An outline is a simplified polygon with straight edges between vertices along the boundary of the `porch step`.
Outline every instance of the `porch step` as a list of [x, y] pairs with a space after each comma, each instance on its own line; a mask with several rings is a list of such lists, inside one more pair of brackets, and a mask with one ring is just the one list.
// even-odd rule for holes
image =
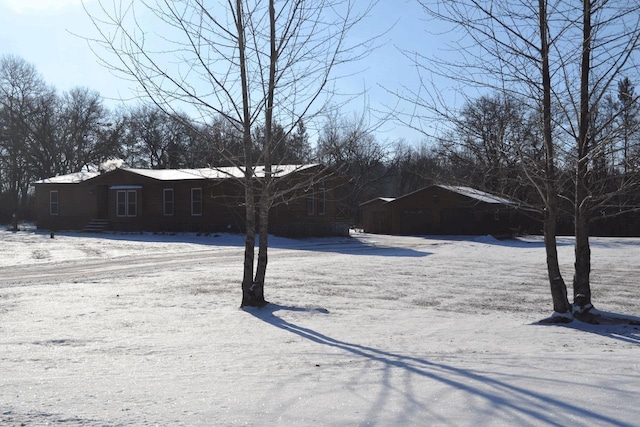
[[104, 219], [92, 219], [84, 228], [82, 231], [85, 232], [95, 233], [99, 233], [103, 232], [108, 229], [109, 223], [109, 221]]

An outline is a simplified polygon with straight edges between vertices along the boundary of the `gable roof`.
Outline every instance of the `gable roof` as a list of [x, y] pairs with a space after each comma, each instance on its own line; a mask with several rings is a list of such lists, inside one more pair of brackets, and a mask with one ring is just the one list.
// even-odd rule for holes
[[[154, 169], [120, 168], [120, 169], [134, 174], [162, 181], [197, 180], [239, 178], [244, 177], [244, 169], [239, 167], [218, 167], [214, 168], [180, 169]], [[80, 183], [100, 175], [100, 172], [94, 172], [84, 171], [40, 180], [35, 182], [35, 184], [69, 184]], [[281, 165], [273, 166], [272, 173], [274, 177], [279, 178], [318, 166], [320, 164], [308, 164], [304, 165]], [[264, 177], [265, 170], [264, 166], [255, 166], [254, 173], [256, 177]]]
[[396, 201], [409, 197], [433, 187], [437, 187], [451, 192], [456, 193], [483, 203], [507, 205], [517, 205], [516, 202], [470, 187], [462, 186], [438, 185], [432, 185], [420, 189], [397, 198], [379, 197], [367, 201], [360, 204], [360, 206], [367, 206], [376, 203], [383, 205], [390, 204]]
[[[124, 169], [132, 173], [163, 181], [186, 180], [199, 179], [213, 179], [242, 178], [244, 175], [244, 169], [239, 167], [218, 167], [214, 168], [178, 169]], [[282, 165], [272, 166], [272, 172], [273, 176], [279, 178], [317, 166], [319, 164], [309, 164], [305, 165]], [[255, 166], [254, 173], [256, 177], [264, 177], [265, 173], [265, 166]]]
[[462, 186], [458, 186], [436, 185], [436, 186], [459, 194], [482, 202], [491, 204], [495, 204], [514, 205], [518, 203], [480, 190], [475, 189], [471, 187]]
[[57, 176], [40, 180], [35, 182], [35, 184], [68, 184], [79, 183], [95, 177], [101, 174], [100, 172], [88, 171], [82, 171], [80, 172], [72, 173], [70, 174]]
[[369, 205], [376, 203], [382, 205], [380, 204], [385, 204], [390, 202], [396, 199], [397, 198], [387, 197], [378, 197], [361, 203], [360, 206], [364, 206]]

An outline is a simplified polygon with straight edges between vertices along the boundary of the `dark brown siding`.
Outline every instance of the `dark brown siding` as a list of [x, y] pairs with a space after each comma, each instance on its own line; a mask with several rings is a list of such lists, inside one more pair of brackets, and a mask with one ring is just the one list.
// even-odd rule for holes
[[395, 234], [443, 234], [474, 235], [495, 234], [503, 235], [509, 233], [512, 223], [513, 209], [501, 204], [485, 203], [480, 201], [437, 186], [431, 186], [386, 203], [371, 202], [362, 206], [363, 214], [363, 226], [365, 231]]
[[378, 198], [377, 200], [371, 201], [362, 206], [362, 225], [365, 232], [372, 233], [391, 233], [391, 206], [388, 202]]
[[[101, 218], [107, 220], [110, 229], [118, 231], [147, 231], [172, 232], [189, 231], [193, 232], [240, 231], [244, 230], [244, 187], [232, 179], [221, 179], [213, 180], [201, 179], [168, 181], [152, 179], [125, 169], [118, 169], [77, 184], [36, 184], [36, 207], [38, 229], [61, 229], [82, 230], [92, 219]], [[308, 215], [304, 191], [290, 192], [271, 209], [272, 232], [289, 235], [315, 235], [348, 234], [348, 224], [336, 221], [336, 204], [333, 183], [326, 182], [325, 214], [318, 211], [319, 204], [316, 200], [314, 213]], [[118, 215], [118, 191], [136, 192], [135, 215]], [[55, 216], [49, 214], [49, 194], [51, 190], [59, 190], [60, 214]], [[192, 214], [192, 191], [195, 187], [201, 189], [202, 207], [200, 216]], [[172, 215], [165, 215], [163, 197], [165, 189], [173, 189], [174, 209]], [[297, 188], [296, 182], [283, 180], [277, 184], [283, 188]]]
[[[322, 184], [316, 184], [289, 196], [286, 202], [278, 203], [272, 208], [270, 218], [270, 231], [276, 235], [291, 236], [341, 236], [348, 235], [349, 225], [346, 220], [338, 218], [338, 201], [336, 197], [337, 189], [344, 183], [337, 179], [328, 179]], [[320, 207], [324, 204], [324, 213]], [[313, 200], [311, 206], [309, 200]]]
[[[36, 221], [38, 228], [52, 230], [69, 230], [78, 229], [78, 224], [86, 224], [90, 219], [96, 215], [96, 196], [87, 186], [79, 184], [39, 184], [35, 186], [36, 204]], [[50, 191], [58, 191], [58, 215], [51, 215], [50, 210]]]

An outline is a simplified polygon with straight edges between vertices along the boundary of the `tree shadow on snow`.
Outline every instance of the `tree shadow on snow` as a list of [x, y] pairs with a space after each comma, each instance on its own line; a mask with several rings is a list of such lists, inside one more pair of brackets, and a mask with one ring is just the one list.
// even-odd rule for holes
[[592, 309], [587, 313], [579, 315], [574, 315], [575, 319], [567, 323], [561, 322], [553, 322], [554, 318], [544, 319], [536, 323], [538, 325], [547, 325], [560, 326], [617, 340], [632, 344], [636, 344], [640, 345], [640, 317], [632, 316], [616, 313], [608, 312]]
[[[275, 314], [282, 311], [315, 313], [328, 316], [328, 310], [321, 308], [286, 306], [270, 303], [262, 308], [244, 308], [246, 312], [271, 325], [318, 344], [338, 349], [369, 362], [374, 362], [383, 365], [385, 370], [400, 369], [409, 374], [416, 375], [432, 380], [484, 400], [494, 407], [499, 413], [512, 413], [516, 417], [527, 416], [542, 424], [557, 426], [564, 425], [554, 413], [566, 414], [568, 420], [571, 416], [583, 419], [588, 419], [596, 425], [632, 426], [620, 420], [562, 400], [485, 375], [479, 372], [461, 368], [443, 363], [432, 362], [424, 358], [410, 356], [336, 339], [309, 328], [304, 327], [283, 319]], [[380, 402], [376, 402], [375, 410], [381, 410]], [[412, 400], [420, 400], [414, 396], [408, 396]], [[386, 387], [393, 387], [389, 383]]]
[[[527, 236], [517, 237], [499, 238], [489, 235], [482, 236], [424, 236], [425, 238], [432, 239], [436, 239], [456, 241], [464, 241], [502, 247], [517, 248], [544, 248], [545, 244], [542, 236]], [[560, 247], [573, 245], [572, 238], [561, 237], [557, 237], [557, 246]]]
[[405, 247], [364, 242], [358, 239], [349, 237], [344, 238], [313, 238], [301, 240], [302, 244], [296, 244], [295, 247], [288, 247], [284, 245], [276, 243], [270, 247], [286, 249], [294, 249], [308, 251], [343, 254], [344, 255], [365, 255], [391, 257], [425, 257], [433, 253]]
[[[287, 238], [269, 235], [269, 249], [280, 249], [324, 252], [351, 255], [368, 255], [398, 257], [424, 257], [432, 253], [409, 248], [375, 244], [364, 242], [356, 238], [348, 237]], [[201, 245], [242, 249], [245, 245], [244, 234], [224, 233], [161, 233], [139, 232], [117, 232], [89, 233], [66, 231], [54, 232], [55, 237], [61, 237], [110, 240], [115, 241], [159, 243], [187, 243]], [[34, 232], [48, 239], [49, 232], [40, 231]], [[259, 235], [256, 235], [256, 245], [259, 240]]]

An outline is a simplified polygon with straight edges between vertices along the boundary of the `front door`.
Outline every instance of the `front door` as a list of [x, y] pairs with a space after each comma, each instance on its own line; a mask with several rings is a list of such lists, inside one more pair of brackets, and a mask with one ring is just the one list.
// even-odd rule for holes
[[109, 219], [109, 185], [97, 185], [97, 219]]

